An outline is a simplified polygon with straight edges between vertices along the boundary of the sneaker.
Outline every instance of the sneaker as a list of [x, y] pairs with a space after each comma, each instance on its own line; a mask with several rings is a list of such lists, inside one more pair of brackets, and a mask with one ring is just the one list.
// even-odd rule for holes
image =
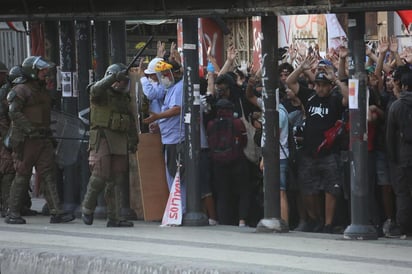
[[333, 226], [330, 224], [326, 224], [323, 226], [322, 233], [333, 234], [334, 230]]
[[303, 232], [306, 226], [306, 222], [304, 221], [300, 221], [297, 227], [293, 229], [295, 230], [292, 231]]
[[212, 219], [209, 218], [208, 221], [210, 226], [216, 226], [218, 223], [216, 220]]
[[305, 232], [313, 232], [318, 233], [323, 231], [323, 223], [321, 221], [315, 220], [311, 220], [307, 222], [306, 223], [304, 226], [302, 231]]
[[398, 238], [402, 236], [401, 230], [400, 227], [396, 224], [392, 222], [386, 233], [384, 229], [384, 236], [388, 238]]
[[93, 224], [94, 216], [92, 212], [92, 214], [88, 214], [82, 213], [82, 219], [84, 223], [84, 224], [88, 225], [92, 225]]
[[132, 227], [134, 226], [133, 222], [128, 221], [124, 220], [117, 221], [111, 220], [110, 219], [107, 223], [107, 227]]
[[26, 224], [25, 218], [24, 220], [21, 216], [16, 217], [6, 216], [5, 221], [5, 223], [10, 224]]
[[390, 219], [385, 219], [387, 220], [383, 223], [382, 228], [384, 234], [386, 235], [389, 231], [389, 229], [392, 223], [392, 220]]
[[61, 213], [63, 214], [59, 214], [51, 215], [50, 219], [50, 223], [66, 223], [71, 221], [75, 219], [75, 216], [71, 213]]

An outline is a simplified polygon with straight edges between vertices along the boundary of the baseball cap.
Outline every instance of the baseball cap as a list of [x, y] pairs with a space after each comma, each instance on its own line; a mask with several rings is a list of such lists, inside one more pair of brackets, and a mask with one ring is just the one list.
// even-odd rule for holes
[[321, 65], [333, 67], [333, 64], [330, 60], [326, 59], [321, 59], [318, 63], [318, 65]]
[[323, 82], [331, 84], [332, 82], [327, 78], [326, 73], [322, 72], [318, 72], [315, 76], [315, 82]]
[[147, 74], [156, 74], [155, 68], [157, 63], [160, 61], [163, 61], [163, 58], [157, 57], [155, 58], [153, 58], [149, 63], [147, 69], [144, 70], [144, 73]]
[[375, 71], [375, 66], [368, 66], [366, 69], [366, 70], [368, 74], [376, 72]]

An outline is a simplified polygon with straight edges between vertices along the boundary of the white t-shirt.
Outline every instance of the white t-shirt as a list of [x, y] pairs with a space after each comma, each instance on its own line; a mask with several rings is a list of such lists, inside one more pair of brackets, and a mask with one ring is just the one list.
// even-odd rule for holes
[[[283, 105], [283, 104], [279, 103], [278, 105], [279, 117], [279, 128], [280, 132], [279, 136], [280, 150], [280, 159], [286, 159], [289, 157], [288, 138], [289, 128], [288, 113], [286, 109]], [[260, 109], [263, 109], [263, 101], [261, 97], [257, 98], [257, 102]], [[264, 145], [264, 139], [262, 138], [261, 146], [263, 147]]]

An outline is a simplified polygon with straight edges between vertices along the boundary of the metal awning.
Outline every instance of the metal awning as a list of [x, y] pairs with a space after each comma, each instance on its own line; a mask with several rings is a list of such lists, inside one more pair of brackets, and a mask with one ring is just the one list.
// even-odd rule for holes
[[227, 17], [261, 15], [274, 15], [320, 13], [330, 13], [374, 11], [391, 11], [411, 8], [411, 0], [380, 1], [338, 0], [285, 0], [281, 1], [277, 0], [210, 0], [206, 1], [180, 0], [176, 1], [156, 0], [147, 1], [131, 0], [119, 0], [113, 1], [101, 0], [1, 0], [0, 21], [44, 20], [48, 19], [52, 20], [99, 19], [103, 20], [112, 19], [132, 20], [161, 19], [173, 19], [192, 16], [201, 17], [217, 16], [222, 17]]
[[8, 21], [10, 22], [0, 22], [0, 31], [5, 30], [12, 30], [20, 32], [26, 32], [26, 28], [24, 23], [22, 22], [14, 22]]

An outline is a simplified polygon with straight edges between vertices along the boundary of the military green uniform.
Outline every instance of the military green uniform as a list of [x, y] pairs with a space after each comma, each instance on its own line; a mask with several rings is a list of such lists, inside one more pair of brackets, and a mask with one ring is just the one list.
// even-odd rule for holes
[[124, 183], [123, 181], [128, 170], [128, 150], [135, 151], [137, 144], [137, 133], [135, 120], [131, 110], [131, 98], [128, 92], [115, 91], [111, 86], [118, 80], [115, 72], [107, 76], [90, 87], [90, 116], [89, 163], [91, 170], [91, 175], [82, 205], [83, 220], [89, 225], [92, 224], [92, 220], [85, 221], [84, 216], [92, 216], [96, 206], [99, 193], [103, 191], [107, 207], [107, 216], [109, 220], [108, 224], [118, 224], [125, 221], [120, 218], [120, 185]]
[[54, 165], [54, 149], [51, 137], [50, 123], [51, 103], [51, 98], [49, 92], [37, 80], [29, 80], [25, 83], [16, 85], [9, 93], [7, 97], [10, 105], [9, 111], [9, 115], [12, 121], [10, 140], [12, 146], [14, 162], [16, 170], [16, 176], [10, 190], [10, 215], [13, 217], [19, 217], [25, 193], [28, 191], [30, 179], [32, 175], [32, 168], [35, 167], [36, 172], [40, 175], [43, 193], [48, 204], [52, 215], [58, 215], [63, 214], [57, 192]]
[[8, 82], [0, 88], [0, 147], [0, 173], [1, 209], [1, 213], [2, 217], [5, 217], [8, 208], [8, 204], [10, 188], [15, 175], [15, 170], [13, 166], [13, 162], [11, 154], [11, 150], [7, 149], [4, 145], [4, 141], [7, 135], [10, 125], [10, 120], [8, 116], [8, 111], [7, 94], [12, 86]]
[[8, 93], [7, 98], [9, 105], [9, 116], [12, 122], [11, 127], [10, 141], [16, 174], [10, 189], [9, 206], [9, 213], [5, 220], [6, 223], [13, 224], [23, 224], [27, 222], [19, 215], [24, 202], [24, 197], [28, 191], [33, 167], [40, 176], [41, 180], [41, 188], [49, 207], [51, 216], [50, 223], [57, 223], [68, 222], [74, 219], [74, 215], [70, 213], [64, 213], [61, 206], [57, 191], [55, 176], [54, 148], [51, 136], [50, 124], [51, 116], [51, 97], [49, 92], [46, 88], [45, 82], [48, 69], [55, 65], [46, 61], [41, 56], [30, 56], [25, 59], [22, 64], [24, 75], [27, 79], [18, 84]]

